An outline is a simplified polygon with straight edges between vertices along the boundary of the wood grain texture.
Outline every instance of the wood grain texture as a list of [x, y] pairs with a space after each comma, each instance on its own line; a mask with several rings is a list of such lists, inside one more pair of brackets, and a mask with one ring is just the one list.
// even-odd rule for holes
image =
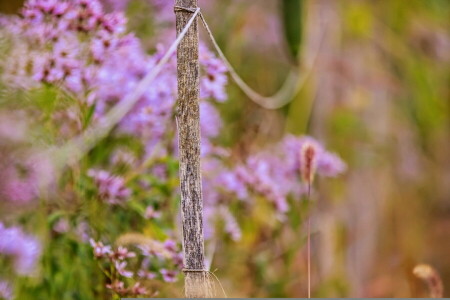
[[[199, 101], [199, 43], [198, 20], [195, 20], [185, 37], [178, 46], [177, 59], [178, 89], [177, 110], [176, 114], [178, 130], [180, 168], [179, 166], [181, 197], [181, 206], [183, 239], [184, 265], [186, 270], [201, 270], [205, 269], [204, 258], [203, 217], [203, 207], [201, 177], [200, 150], [200, 124]], [[188, 298], [200, 298], [211, 297], [210, 290], [208, 286], [208, 272], [185, 272], [185, 293]], [[177, 35], [181, 32], [192, 16], [192, 12], [176, 10], [176, 23]], [[175, 0], [175, 7], [197, 8], [197, 0]]]

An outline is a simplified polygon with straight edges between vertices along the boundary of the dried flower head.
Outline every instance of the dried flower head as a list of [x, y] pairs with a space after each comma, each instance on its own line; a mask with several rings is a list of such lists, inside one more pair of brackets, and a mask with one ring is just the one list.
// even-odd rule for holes
[[300, 171], [302, 179], [305, 183], [312, 184], [316, 172], [317, 166], [317, 159], [318, 153], [320, 149], [317, 145], [311, 142], [307, 141], [301, 146], [300, 153]]
[[443, 298], [443, 290], [444, 290], [442, 281], [439, 275], [435, 269], [429, 265], [425, 264], [418, 264], [413, 270], [413, 274], [417, 277], [425, 281], [428, 287], [430, 292], [429, 296], [432, 298]]

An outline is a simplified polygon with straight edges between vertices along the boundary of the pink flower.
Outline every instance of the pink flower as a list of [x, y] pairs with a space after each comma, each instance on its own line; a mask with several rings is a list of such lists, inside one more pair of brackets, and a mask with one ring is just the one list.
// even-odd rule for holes
[[95, 249], [93, 249], [94, 255], [96, 258], [102, 258], [107, 256], [111, 254], [112, 253], [111, 246], [106, 246], [101, 242], [95, 242], [91, 237], [90, 242], [91, 246]]
[[177, 280], [177, 275], [178, 273], [176, 271], [164, 269], [161, 269], [160, 272], [162, 274], [164, 282], [176, 282]]
[[10, 300], [14, 299], [14, 296], [12, 288], [9, 282], [4, 281], [0, 281], [0, 299]]
[[131, 190], [127, 189], [125, 185], [125, 181], [122, 177], [116, 176], [111, 175], [109, 172], [101, 170], [94, 170], [90, 169], [88, 173], [89, 176], [93, 178], [97, 186], [100, 198], [104, 199], [107, 202], [114, 205], [120, 204], [128, 200], [128, 198], [131, 194]]
[[170, 252], [175, 253], [177, 250], [177, 245], [175, 241], [170, 239], [167, 239], [164, 243], [164, 248]]
[[123, 260], [130, 258], [136, 257], [136, 253], [130, 251], [126, 248], [122, 246], [119, 246], [117, 250], [112, 253], [114, 254], [111, 255], [114, 259]]
[[152, 280], [152, 279], [156, 278], [156, 274], [155, 273], [144, 270], [139, 270], [138, 273], [138, 275], [140, 278]]
[[128, 291], [127, 287], [126, 289], [124, 283], [125, 282], [119, 281], [114, 281], [113, 283], [105, 285], [107, 286], [105, 287], [111, 290], [120, 295], [125, 295]]
[[152, 206], [148, 206], [145, 213], [145, 218], [150, 219], [159, 219], [161, 216], [161, 212], [155, 210]]
[[149, 294], [148, 290], [144, 287], [142, 287], [140, 282], [137, 282], [131, 289], [131, 293], [134, 295], [138, 296], [141, 295], [147, 295]]
[[21, 275], [27, 275], [33, 273], [35, 269], [41, 253], [41, 244], [35, 237], [25, 234], [20, 227], [13, 227], [7, 228], [0, 222], [0, 254], [13, 257], [14, 259], [14, 268], [17, 273]]
[[115, 264], [116, 269], [119, 274], [125, 277], [129, 278], [133, 277], [133, 272], [125, 269], [127, 265], [127, 262], [123, 261], [123, 262], [116, 261]]

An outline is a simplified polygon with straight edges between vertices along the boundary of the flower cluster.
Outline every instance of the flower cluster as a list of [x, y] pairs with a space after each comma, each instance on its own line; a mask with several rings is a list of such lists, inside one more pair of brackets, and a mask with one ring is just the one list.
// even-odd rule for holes
[[93, 170], [89, 170], [88, 175], [93, 178], [98, 190], [99, 197], [103, 200], [110, 204], [115, 205], [121, 204], [127, 201], [131, 193], [130, 189], [126, 188], [124, 180], [122, 177], [112, 175], [108, 172], [103, 170]]
[[20, 275], [30, 275], [35, 271], [41, 252], [41, 246], [39, 241], [35, 237], [25, 234], [20, 227], [6, 227], [0, 222], [0, 254], [12, 258], [15, 272]]
[[[182, 257], [175, 242], [169, 239], [164, 242], [151, 241], [146, 244], [137, 246], [139, 253], [134, 252], [123, 246], [119, 246], [117, 249], [113, 250], [111, 246], [90, 239], [90, 243], [93, 249], [93, 254], [102, 264], [104, 271], [108, 276], [110, 283], [106, 285], [107, 288], [121, 296], [139, 296], [150, 295], [149, 291], [143, 286], [144, 282], [151, 280], [162, 280], [165, 282], [173, 282], [177, 280], [179, 271], [182, 267]], [[134, 279], [134, 284], [127, 288], [127, 282], [131, 282]]]
[[228, 81], [227, 74], [226, 76], [227, 69], [221, 59], [217, 58], [203, 45], [201, 45], [200, 50], [200, 54], [199, 61], [204, 67], [206, 75], [201, 80], [200, 84], [201, 98], [213, 98], [220, 102], [223, 102], [227, 100], [227, 95], [225, 89], [225, 87]]
[[[165, 51], [165, 47], [159, 45], [154, 55], [147, 55], [143, 49], [139, 40], [134, 35], [125, 33], [126, 18], [121, 12], [105, 13], [98, 1], [77, 0], [67, 1], [34, 0], [27, 2], [20, 18], [4, 19], [5, 27], [4, 33], [10, 37], [14, 50], [9, 59], [1, 63], [4, 70], [2, 79], [11, 85], [21, 87], [33, 87], [43, 83], [50, 83], [74, 94], [80, 102], [95, 106], [95, 118], [99, 119], [113, 106], [134, 90], [139, 81], [157, 64]], [[168, 131], [173, 131], [173, 110], [176, 98], [176, 66], [174, 56], [164, 71], [148, 88], [141, 100], [121, 123], [120, 127], [123, 132], [137, 136], [144, 144], [154, 145], [160, 142]], [[201, 50], [201, 63], [204, 73], [201, 79], [201, 94], [204, 99], [213, 98], [221, 102], [226, 99], [225, 86], [227, 82], [225, 66], [202, 45]], [[216, 114], [214, 106], [202, 104], [203, 115]], [[65, 116], [71, 114], [69, 112], [57, 112]], [[210, 126], [201, 126], [206, 132]]]
[[302, 177], [302, 170], [307, 162], [302, 159], [301, 151], [305, 143], [312, 145], [316, 151], [315, 158], [316, 162], [317, 174], [327, 177], [333, 177], [343, 173], [346, 169], [345, 163], [336, 155], [325, 150], [317, 141], [310, 137], [299, 137], [288, 135], [282, 141], [270, 148], [248, 157], [243, 166], [238, 166], [235, 170], [235, 178], [246, 184], [248, 188], [272, 201], [277, 209], [280, 213], [285, 213], [289, 207], [287, 201], [289, 195], [297, 199], [306, 192], [306, 183]]
[[[1, 80], [9, 86], [28, 89], [50, 86], [67, 95], [72, 102], [61, 106], [56, 105], [51, 117], [62, 139], [77, 135], [85, 128], [85, 110], [93, 113], [88, 122], [100, 122], [107, 112], [134, 90], [142, 78], [158, 64], [167, 48], [159, 44], [151, 54], [133, 34], [126, 32], [126, 17], [117, 10], [107, 14], [97, 0], [28, 0], [19, 17], [0, 18], [0, 34], [8, 36], [13, 48], [8, 59], [0, 62]], [[239, 240], [243, 234], [230, 208], [232, 200], [240, 200], [240, 204], [252, 206], [262, 196], [273, 204], [276, 211], [282, 215], [289, 209], [289, 199], [299, 199], [306, 191], [305, 178], [311, 178], [311, 174], [332, 177], [345, 171], [346, 165], [338, 156], [325, 150], [318, 142], [308, 137], [287, 136], [277, 144], [250, 155], [238, 164], [232, 164], [228, 149], [217, 145], [216, 141], [222, 129], [223, 123], [217, 107], [226, 100], [227, 70], [223, 62], [201, 44], [200, 49], [200, 125], [202, 134], [201, 147], [206, 238], [212, 238], [217, 220], [224, 223], [224, 232], [234, 240]], [[144, 222], [160, 224], [166, 217], [161, 202], [173, 195], [171, 190], [176, 184], [173, 169], [169, 162], [178, 152], [174, 117], [177, 88], [176, 63], [174, 55], [161, 73], [148, 87], [133, 109], [121, 120], [112, 134], [111, 153], [101, 162], [102, 170], [90, 165], [81, 171], [90, 177], [96, 188], [98, 197], [105, 208], [138, 212], [143, 217], [134, 224], [133, 230], [141, 230]], [[107, 288], [121, 296], [151, 295], [145, 287], [147, 281], [160, 280], [167, 282], [175, 282], [184, 263], [175, 240], [153, 241], [136, 246], [132, 251], [122, 245], [116, 248], [90, 239], [94, 258], [98, 260], [108, 280]], [[0, 200], [8, 199], [27, 204], [38, 196], [40, 183], [47, 168], [44, 161], [31, 156], [26, 159], [1, 155]], [[0, 222], [0, 253], [13, 258], [17, 274], [28, 274], [33, 270], [40, 251], [39, 242], [16, 228], [4, 228]], [[59, 237], [70, 232], [70, 222], [63, 216], [53, 224], [53, 230]], [[140, 189], [155, 191], [159, 183], [164, 195], [150, 196], [139, 202]], [[314, 150], [314, 163], [308, 167], [302, 153], [306, 143]], [[138, 151], [129, 151], [124, 145], [116, 146], [116, 139], [124, 138], [138, 144]], [[87, 244], [87, 223], [79, 223], [75, 228], [80, 239]], [[152, 0], [158, 8], [164, 10], [173, 5], [168, 1]], [[0, 285], [0, 294], [7, 294], [7, 288]], [[0, 135], [10, 133], [2, 129], [0, 118]], [[309, 177], [301, 176], [307, 168]], [[124, 174], [123, 170], [132, 172], [122, 176], [114, 174]], [[119, 1], [109, 0], [114, 4], [120, 5]], [[153, 178], [160, 181], [154, 184]]]
[[229, 169], [219, 160], [210, 158], [204, 161], [203, 166], [204, 171], [203, 188], [205, 204], [205, 232], [206, 238], [211, 238], [214, 233], [214, 223], [219, 218], [225, 222], [225, 232], [229, 233], [232, 238], [236, 240], [240, 238], [240, 229], [235, 219], [228, 209], [229, 199], [240, 199], [248, 205], [255, 203], [255, 197], [262, 196], [273, 203], [275, 209], [282, 217], [289, 209], [288, 198], [298, 199], [308, 191], [307, 184], [301, 170], [305, 168], [306, 163], [301, 154], [304, 145], [309, 145], [315, 149], [315, 170], [319, 176], [334, 177], [346, 171], [346, 165], [336, 154], [326, 151], [322, 145], [311, 137], [300, 137], [289, 135], [275, 145], [251, 155], [243, 163]]
[[45, 186], [48, 188], [53, 179], [53, 165], [49, 160], [41, 155], [34, 153], [16, 154], [0, 153], [2, 172], [0, 175], [0, 200], [5, 200], [5, 202], [11, 202], [17, 204], [27, 204], [38, 197], [41, 186]]

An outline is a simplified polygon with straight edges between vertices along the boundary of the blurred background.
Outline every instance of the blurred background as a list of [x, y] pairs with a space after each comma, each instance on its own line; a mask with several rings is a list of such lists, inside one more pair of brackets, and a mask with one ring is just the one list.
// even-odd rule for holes
[[[312, 65], [300, 91], [288, 105], [276, 110], [264, 109], [248, 99], [230, 79], [227, 88], [229, 102], [217, 106], [225, 122], [217, 141], [232, 149], [232, 157], [244, 157], [255, 150], [277, 142], [287, 133], [313, 136], [342, 157], [349, 167], [341, 177], [330, 179], [318, 179], [315, 184], [314, 205], [310, 210], [313, 224], [312, 251], [313, 295], [317, 297], [426, 297], [428, 293], [425, 283], [414, 276], [412, 270], [419, 263], [429, 264], [437, 270], [447, 288], [443, 296], [450, 297], [450, 82], [450, 2], [446, 0], [377, 1], [361, 0], [332, 1], [328, 0], [245, 0], [199, 0], [203, 13], [220, 45], [233, 66], [248, 84], [265, 96], [278, 90], [291, 69]], [[215, 242], [212, 267], [230, 297], [302, 297], [306, 295], [306, 267], [304, 238], [299, 227], [307, 215], [299, 209], [295, 228], [271, 219], [264, 206], [258, 207], [249, 214], [235, 207], [233, 213], [242, 231], [242, 237], [238, 242], [225, 237]], [[156, 40], [167, 44], [174, 36], [172, 14], [155, 13], [151, 1], [134, 0], [122, 6], [129, 18], [127, 30], [136, 33], [148, 51], [154, 51]], [[24, 1], [0, 0], [0, 13], [15, 14]], [[182, 295], [182, 282], [178, 282], [178, 293], [166, 287], [159, 287], [164, 295]], [[52, 288], [27, 280], [23, 287], [48, 290]], [[118, 9], [115, 1], [104, 1], [109, 10]], [[201, 29], [202, 40], [210, 46], [206, 33]], [[68, 286], [54, 281], [64, 290]], [[91, 250], [87, 248], [83, 253], [88, 256]], [[97, 271], [88, 276], [99, 276]], [[51, 261], [52, 254], [44, 258]], [[66, 299], [78, 299], [69, 295]]]

